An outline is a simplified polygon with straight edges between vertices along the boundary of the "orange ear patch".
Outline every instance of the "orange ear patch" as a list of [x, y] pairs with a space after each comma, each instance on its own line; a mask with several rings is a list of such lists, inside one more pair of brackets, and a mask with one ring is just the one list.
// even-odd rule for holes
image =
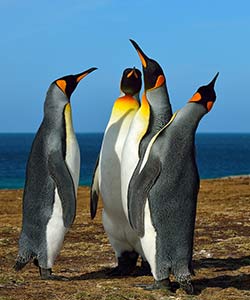
[[66, 89], [66, 81], [61, 79], [59, 80], [57, 80], [56, 83], [61, 90], [65, 93]]
[[189, 102], [197, 102], [201, 100], [201, 98], [202, 98], [200, 93], [195, 93], [191, 99], [190, 98]]
[[76, 82], [77, 80], [77, 83], [81, 80], [87, 75], [88, 75], [88, 73], [84, 73], [86, 74], [83, 74], [78, 77], [77, 76]]
[[155, 84], [154, 88], [156, 88], [160, 86], [165, 82], [165, 78], [164, 75], [159, 75]]
[[207, 108], [209, 112], [212, 108], [214, 102], [212, 101], [208, 101], [207, 104]]

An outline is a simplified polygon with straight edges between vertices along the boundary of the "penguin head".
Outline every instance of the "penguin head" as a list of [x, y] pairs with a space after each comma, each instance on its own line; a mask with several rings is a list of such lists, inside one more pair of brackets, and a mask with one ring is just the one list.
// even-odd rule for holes
[[97, 69], [97, 68], [94, 67], [87, 70], [78, 74], [72, 75], [68, 75], [60, 78], [54, 81], [54, 82], [66, 96], [68, 99], [69, 100], [76, 87], [80, 81], [90, 73]]
[[140, 91], [142, 83], [140, 70], [139, 70], [134, 67], [135, 68], [128, 68], [124, 70], [121, 80], [120, 87], [121, 91], [126, 95], [130, 95], [132, 96], [138, 94]]
[[146, 55], [139, 46], [134, 40], [130, 39], [130, 41], [136, 50], [142, 63], [143, 69], [144, 80], [145, 90], [148, 90], [156, 88], [162, 86], [165, 82], [165, 77], [162, 69], [158, 63], [154, 60], [146, 56]]
[[216, 94], [214, 88], [216, 80], [219, 74], [219, 72], [218, 72], [209, 84], [204, 86], [201, 86], [189, 101], [190, 102], [195, 102], [201, 104], [206, 108], [208, 112], [211, 110], [213, 105], [216, 100]]

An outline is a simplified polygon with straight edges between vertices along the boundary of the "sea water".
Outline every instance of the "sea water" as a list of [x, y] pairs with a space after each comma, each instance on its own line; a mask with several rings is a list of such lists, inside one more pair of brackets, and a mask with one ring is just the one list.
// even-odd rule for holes
[[[242, 175], [246, 175], [250, 174], [250, 134], [242, 134], [202, 133], [196, 134], [196, 156], [201, 179], [210, 178], [216, 178], [228, 176]], [[0, 189], [10, 189], [23, 188], [25, 179], [25, 174], [26, 164], [33, 140], [35, 135], [26, 133], [10, 134], [0, 134]], [[77, 135], [78, 142], [80, 147], [81, 156], [80, 185], [90, 185], [96, 161], [100, 150], [103, 134], [101, 133], [82, 133]]]

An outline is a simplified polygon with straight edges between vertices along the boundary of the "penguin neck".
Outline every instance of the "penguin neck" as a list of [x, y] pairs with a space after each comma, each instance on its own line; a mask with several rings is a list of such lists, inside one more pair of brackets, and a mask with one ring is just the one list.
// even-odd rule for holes
[[139, 92], [133, 95], [134, 100], [135, 98], [139, 103], [140, 101], [140, 99]]
[[127, 94], [123, 94], [123, 95], [116, 99], [115, 103], [114, 103], [111, 115], [111, 119], [110, 120], [112, 123], [115, 122], [126, 115], [127, 115], [132, 112], [134, 112], [134, 113], [138, 110], [139, 106], [139, 103], [137, 99], [136, 99], [132, 96]]
[[149, 131], [153, 134], [155, 133], [168, 123], [172, 116], [172, 110], [166, 84], [163, 84], [163, 85], [157, 88], [149, 90], [146, 91], [146, 97], [150, 106], [150, 118]]
[[61, 126], [63, 118], [63, 114], [65, 106], [69, 102], [67, 98], [63, 92], [54, 84], [52, 84], [49, 89], [47, 93], [44, 105], [44, 120], [54, 128], [59, 127]]
[[202, 118], [207, 112], [206, 108], [201, 104], [200, 104], [193, 102], [188, 102], [182, 109], [178, 111], [176, 118], [177, 125], [178, 124], [183, 124], [187, 128], [189, 128], [190, 132], [194, 134], [198, 126], [200, 121]]
[[123, 98], [125, 96], [131, 97], [138, 101], [139, 103], [140, 99], [139, 92], [133, 95], [125, 94], [121, 89], [121, 92], [118, 99], [121, 98]]

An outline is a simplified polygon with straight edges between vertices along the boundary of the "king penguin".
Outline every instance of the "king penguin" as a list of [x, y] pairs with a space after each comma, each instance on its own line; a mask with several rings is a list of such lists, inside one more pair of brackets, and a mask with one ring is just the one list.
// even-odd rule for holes
[[161, 67], [157, 62], [146, 55], [135, 41], [130, 40], [137, 52], [141, 61], [143, 69], [144, 85], [144, 91], [140, 108], [136, 114], [131, 124], [122, 152], [121, 173], [122, 198], [123, 208], [126, 216], [128, 219], [127, 202], [127, 193], [130, 180], [136, 168], [144, 154], [148, 143], [158, 130], [159, 130], [172, 118], [172, 111], [164, 73]]
[[152, 273], [156, 281], [154, 288], [163, 287], [170, 288], [169, 274], [173, 274], [180, 285], [188, 293], [193, 293], [193, 288], [191, 283], [193, 240], [195, 223], [197, 198], [199, 189], [199, 176], [195, 156], [195, 132], [201, 119], [212, 107], [216, 99], [214, 88], [218, 73], [208, 85], [200, 87], [186, 105], [173, 116], [172, 120], [155, 135], [148, 144], [140, 169], [134, 173], [129, 185], [128, 196], [128, 212], [131, 225], [140, 237], [144, 254], [150, 265]]
[[22, 229], [19, 241], [19, 250], [17, 260], [14, 267], [17, 271], [21, 269], [33, 258], [35, 263], [39, 268], [41, 279], [54, 279], [59, 277], [52, 275], [51, 269], [58, 254], [62, 246], [65, 234], [72, 224], [74, 220], [76, 211], [76, 198], [79, 179], [80, 163], [80, 153], [78, 143], [73, 129], [70, 100], [71, 95], [80, 81], [87, 75], [97, 68], [91, 68], [81, 73], [74, 75], [65, 76], [54, 81], [50, 86], [47, 93], [44, 106], [44, 118], [36, 135], [33, 142], [26, 169], [26, 178], [23, 197], [23, 210]]
[[141, 87], [141, 72], [135, 68], [126, 68], [123, 73], [120, 84], [121, 94], [114, 103], [110, 118], [105, 131], [99, 156], [94, 173], [91, 190], [91, 218], [95, 218], [99, 194], [103, 201], [103, 212], [102, 217], [104, 229], [108, 236], [111, 245], [114, 250], [118, 263], [118, 265], [109, 275], [126, 275], [130, 273], [136, 265], [138, 255], [141, 251], [140, 241], [135, 233], [132, 229], [123, 211], [121, 196], [121, 177], [120, 168], [122, 148], [132, 120], [139, 107], [139, 94]]

